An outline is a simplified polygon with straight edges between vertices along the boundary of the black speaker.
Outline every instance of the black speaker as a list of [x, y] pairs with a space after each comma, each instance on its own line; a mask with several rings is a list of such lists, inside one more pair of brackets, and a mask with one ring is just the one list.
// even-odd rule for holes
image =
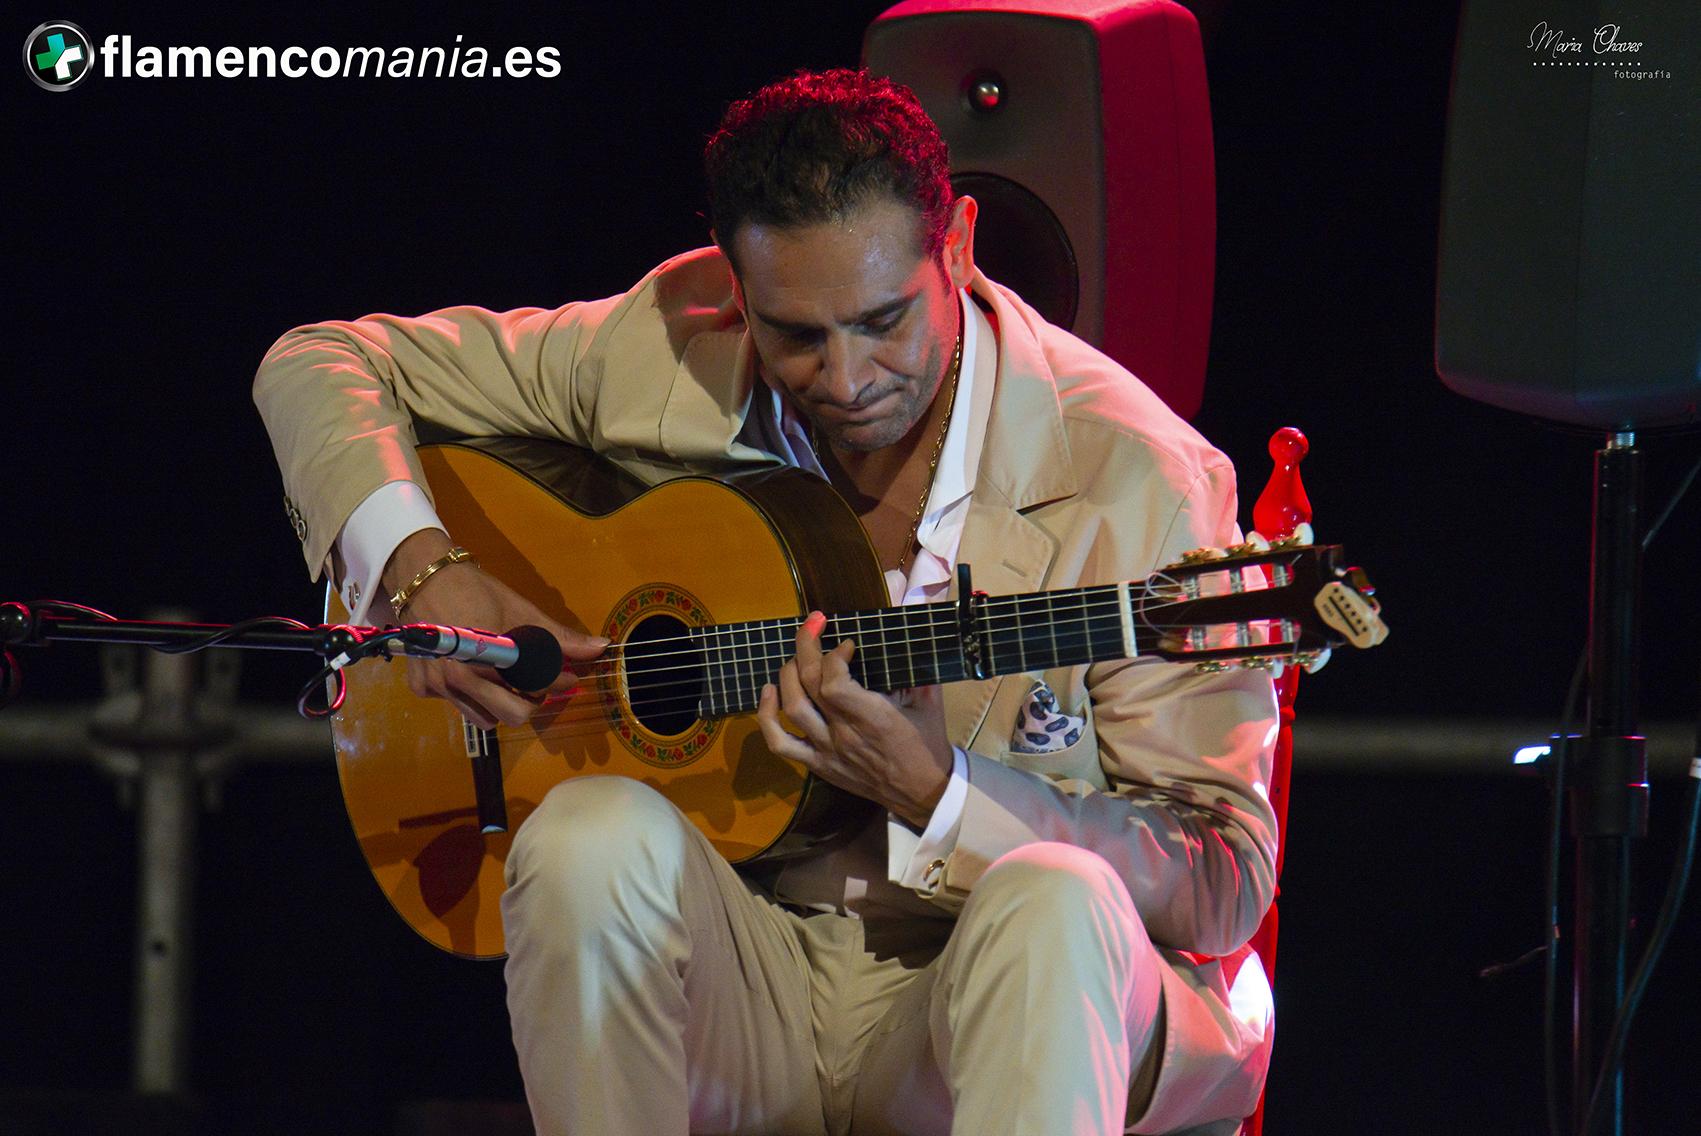
[[1695, 421], [1701, 394], [1701, 10], [1693, 0], [1612, 3], [1577, 0], [1488, 0], [1465, 4], [1461, 18], [1447, 128], [1436, 316], [1436, 369], [1445, 384], [1467, 397], [1531, 415], [1611, 430]]

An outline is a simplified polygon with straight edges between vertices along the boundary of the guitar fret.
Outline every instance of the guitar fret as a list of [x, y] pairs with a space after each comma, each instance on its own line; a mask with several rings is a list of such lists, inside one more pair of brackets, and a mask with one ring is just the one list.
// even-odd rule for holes
[[933, 604], [918, 605], [911, 618], [915, 633], [912, 637], [910, 647], [913, 669], [912, 686], [925, 686], [937, 683], [937, 646], [935, 639]]
[[773, 657], [771, 662], [769, 680], [777, 684], [779, 671], [786, 660], [794, 653], [796, 632], [803, 621], [799, 618], [775, 620], [775, 641], [772, 649]]
[[[892, 609], [883, 609], [875, 614], [875, 652], [883, 679], [882, 686], [884, 690], [890, 691], [902, 688], [895, 669], [896, 653], [892, 629], [889, 625], [893, 622], [894, 616]], [[903, 631], [901, 608], [895, 613], [898, 621], [898, 635]]]
[[[912, 687], [931, 685], [937, 682], [937, 645], [935, 639], [933, 604], [918, 605], [913, 618], [917, 625], [917, 636], [913, 637], [909, 648], [912, 671], [910, 678]], [[918, 639], [921, 647], [919, 665], [917, 661], [916, 643]]]
[[742, 634], [744, 645], [744, 680], [740, 693], [740, 710], [747, 711], [753, 709], [759, 702], [761, 688], [768, 679], [768, 672], [765, 624], [759, 621], [742, 625]]
[[[834, 616], [828, 616], [819, 636], [823, 651], [830, 650], [846, 638], [854, 638], [849, 627], [854, 615], [849, 612]], [[863, 669], [863, 659], [853, 658], [851, 666], [853, 677], [861, 673]], [[795, 646], [785, 652], [788, 658], [795, 654]]]
[[1010, 633], [1015, 643], [1017, 654], [1017, 670], [1025, 671], [1030, 669], [1031, 665], [1029, 661], [1026, 638], [1023, 633], [1021, 621], [1013, 609], [1009, 619]]
[[769, 681], [778, 683], [778, 674], [785, 661], [795, 653], [796, 632], [802, 621], [801, 617], [783, 620], [776, 620], [774, 654]]
[[948, 602], [927, 605], [928, 640], [930, 656], [929, 683], [953, 681], [962, 674], [962, 662], [956, 634], [956, 619], [955, 606]]
[[761, 662], [756, 677], [754, 702], [759, 704], [761, 687], [777, 679], [777, 666], [775, 658], [777, 640], [780, 634], [781, 620], [771, 619], [756, 623], [756, 639]]
[[884, 612], [878, 610], [856, 615], [857, 656], [863, 658], [864, 671], [869, 688], [884, 692], [890, 690], [889, 671], [886, 658], [881, 648]]
[[773, 663], [767, 644], [767, 620], [748, 623], [750, 647], [750, 688], [744, 698], [752, 707], [762, 700], [762, 687], [774, 679], [772, 672]]
[[907, 618], [902, 618], [901, 623], [905, 625], [900, 627], [899, 635], [902, 641], [905, 672], [904, 688], [914, 688], [917, 684], [917, 674], [913, 649], [913, 637], [907, 624], [911, 621]]
[[1124, 636], [1125, 594], [1124, 585], [1111, 585], [1095, 590], [1101, 595], [1095, 606], [1099, 607], [1102, 613], [1098, 618], [1093, 645], [1093, 661], [1131, 657], [1135, 652], [1131, 634], [1126, 644]]
[[738, 713], [741, 703], [737, 659], [733, 654], [733, 629], [737, 628], [737, 624], [724, 624], [718, 628], [714, 628], [714, 684], [716, 688], [716, 700], [722, 715]]
[[[862, 664], [863, 684], [870, 689], [886, 692], [890, 690], [889, 676], [886, 672], [885, 659], [879, 648], [879, 632], [883, 613], [879, 610], [864, 612], [854, 614], [855, 626], [854, 636], [858, 649], [854, 658], [859, 658]], [[865, 655], [864, 647], [872, 647]]]
[[874, 663], [879, 669], [879, 690], [897, 690], [898, 685], [891, 669], [893, 651], [891, 651], [891, 629], [885, 625], [892, 621], [885, 609], [874, 613], [874, 636], [871, 654]]
[[984, 615], [982, 641], [989, 673], [1015, 672], [1027, 669], [1026, 652], [1020, 632], [1020, 624], [1012, 613], [1005, 613], [1000, 605], [1003, 601], [993, 600], [991, 609]]
[[1042, 670], [1055, 664], [1056, 644], [1053, 635], [1053, 603], [1046, 595], [1016, 598], [1012, 604], [1021, 650], [1021, 670]]
[[1051, 609], [1041, 621], [1046, 629], [1046, 642], [1051, 644], [1051, 654], [1046, 660], [1051, 667], [1055, 667], [1063, 661], [1063, 651], [1058, 650], [1058, 619], [1056, 619], [1056, 604], [1045, 604]]
[[716, 717], [717, 711], [714, 684], [715, 676], [707, 648], [708, 628], [694, 628], [687, 631], [687, 640], [702, 661], [703, 686], [698, 701], [698, 718], [705, 719]]
[[727, 692], [726, 700], [729, 712], [735, 712], [743, 707], [745, 690], [744, 678], [741, 669], [738, 637], [742, 624], [731, 624], [723, 627], [723, 654]]
[[738, 706], [735, 662], [731, 648], [731, 625], [718, 628], [715, 641], [716, 666], [720, 689], [720, 699], [723, 715], [735, 712]]
[[755, 624], [741, 624], [738, 636], [740, 655], [740, 702], [742, 706], [750, 706], [759, 694], [760, 686], [758, 653], [753, 637], [755, 630]]
[[1060, 658], [1060, 663], [1079, 664], [1090, 662], [1094, 658], [1092, 641], [1093, 625], [1090, 607], [1091, 589], [1082, 588], [1076, 590], [1074, 607], [1078, 609], [1079, 615], [1071, 615], [1069, 645], [1071, 649], [1066, 658]]
[[737, 625], [730, 625], [723, 629], [721, 644], [722, 674], [727, 712], [732, 713], [743, 710], [745, 702], [737, 648]]
[[759, 702], [761, 688], [768, 680], [768, 669], [765, 624], [762, 620], [746, 624], [744, 634], [747, 647], [747, 675], [748, 685], [741, 700], [743, 710], [753, 709]]

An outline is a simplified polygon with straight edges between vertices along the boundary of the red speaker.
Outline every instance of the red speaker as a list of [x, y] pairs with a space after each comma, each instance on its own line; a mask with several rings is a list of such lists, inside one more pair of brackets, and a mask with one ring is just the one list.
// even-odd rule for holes
[[1191, 12], [1168, 0], [907, 0], [880, 15], [864, 36], [864, 65], [909, 86], [940, 127], [951, 150], [954, 186], [980, 203], [976, 259], [989, 277], [1013, 288], [1051, 321], [1090, 341], [1135, 373], [1184, 418], [1200, 405], [1210, 328], [1215, 232], [1214, 166], [1208, 94], [1198, 26]]

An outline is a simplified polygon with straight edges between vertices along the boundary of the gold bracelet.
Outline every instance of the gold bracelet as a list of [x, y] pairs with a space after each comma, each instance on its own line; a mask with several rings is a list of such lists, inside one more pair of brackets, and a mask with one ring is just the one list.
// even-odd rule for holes
[[451, 564], [470, 562], [477, 568], [478, 563], [471, 553], [463, 547], [455, 546], [446, 553], [430, 563], [390, 597], [390, 604], [397, 618], [427, 580], [440, 570]]

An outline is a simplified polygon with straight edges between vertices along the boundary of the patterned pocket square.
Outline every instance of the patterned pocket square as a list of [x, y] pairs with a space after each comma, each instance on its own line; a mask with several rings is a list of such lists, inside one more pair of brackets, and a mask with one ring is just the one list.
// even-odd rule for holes
[[1013, 752], [1035, 754], [1056, 752], [1074, 744], [1081, 736], [1085, 726], [1084, 719], [1060, 711], [1054, 693], [1044, 681], [1036, 681], [1024, 700], [1018, 715], [1010, 746]]

